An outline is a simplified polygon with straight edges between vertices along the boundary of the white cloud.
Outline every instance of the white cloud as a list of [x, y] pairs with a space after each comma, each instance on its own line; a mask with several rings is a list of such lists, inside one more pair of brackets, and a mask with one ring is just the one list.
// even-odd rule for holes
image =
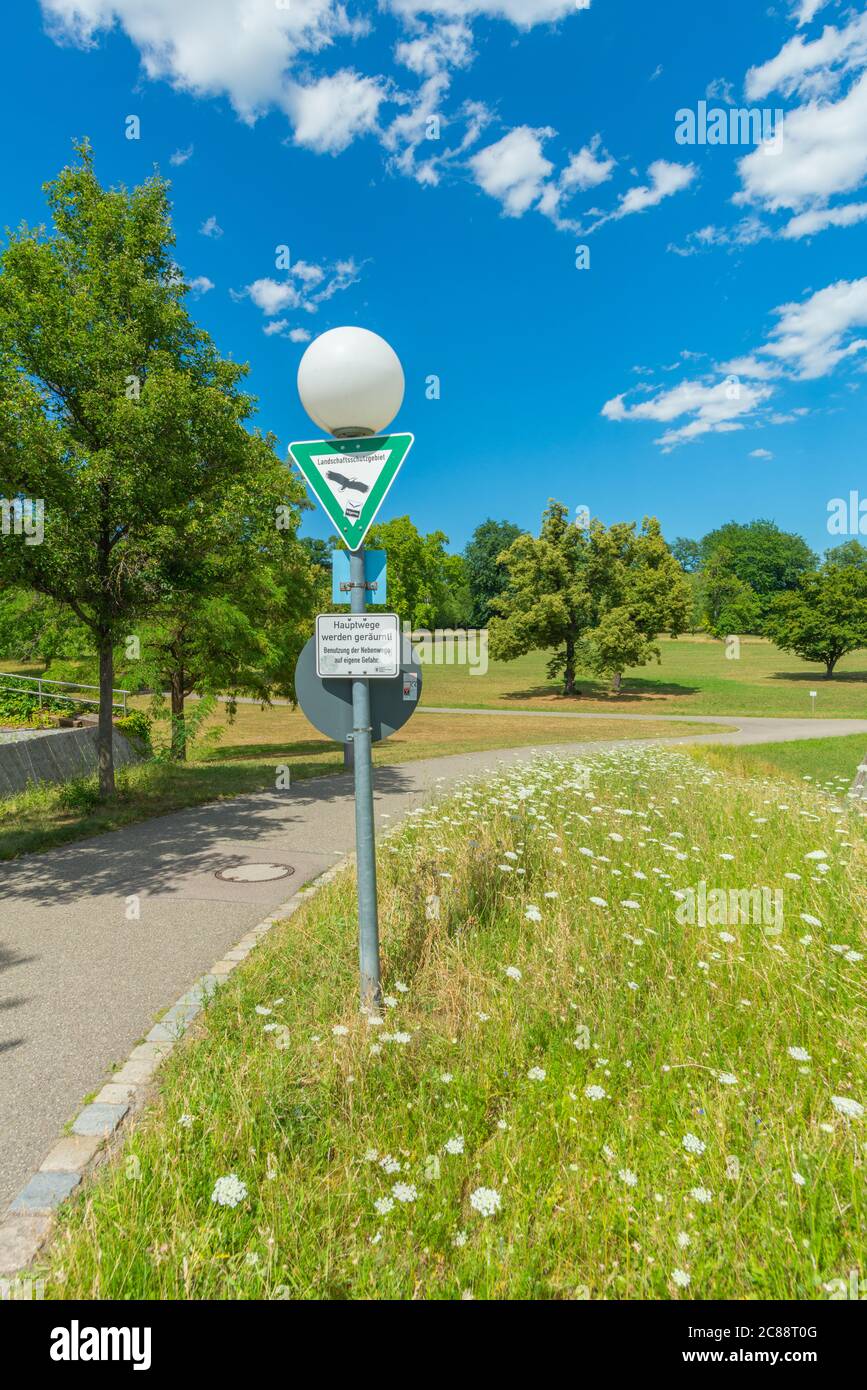
[[642, 185], [634, 187], [621, 196], [618, 207], [612, 216], [618, 218], [636, 213], [657, 205], [665, 198], [687, 187], [698, 171], [693, 164], [683, 165], [660, 159], [648, 165], [648, 171], [651, 181], [649, 185]]
[[476, 183], [487, 193], [501, 202], [506, 215], [519, 218], [538, 201], [554, 166], [542, 153], [542, 141], [555, 133], [549, 128], [534, 129], [524, 125], [510, 131], [502, 139], [481, 150], [468, 161]]
[[762, 360], [753, 353], [733, 358], [719, 365], [719, 371], [727, 375], [756, 380], [770, 380], [780, 378], [783, 374], [783, 368], [772, 362]]
[[590, 9], [590, 0], [388, 0], [391, 9], [400, 15], [416, 17], [422, 14], [442, 16], [455, 19], [481, 16], [508, 20], [518, 27], [528, 29], [538, 24], [555, 22], [572, 14], [577, 10]]
[[320, 266], [300, 260], [291, 264], [291, 274], [301, 280], [308, 285], [314, 285], [320, 283], [324, 277], [326, 271]]
[[772, 235], [770, 228], [754, 215], [749, 215], [744, 217], [730, 229], [721, 228], [713, 224], [707, 225], [688, 234], [684, 244], [680, 245], [669, 243], [667, 250], [683, 257], [694, 255], [712, 248], [723, 247], [732, 250], [749, 245]]
[[312, 302], [315, 306], [332, 298], [334, 294], [347, 289], [359, 280], [361, 268], [352, 257], [348, 259], [337, 262], [333, 269], [332, 277], [325, 286], [312, 297]]
[[184, 149], [177, 149], [170, 157], [170, 164], [174, 166], [180, 166], [187, 162], [191, 157], [194, 151], [194, 147], [192, 143]]
[[685, 416], [690, 417], [687, 423], [665, 431], [657, 441], [664, 452], [708, 433], [732, 432], [744, 428], [741, 417], [751, 415], [771, 394], [773, 388], [740, 382], [734, 389], [726, 380], [708, 381], [687, 380], [633, 406], [624, 405], [624, 393], [606, 402], [601, 413], [607, 419], [616, 421], [633, 420], [649, 420], [668, 425]]
[[461, 20], [439, 24], [418, 33], [410, 39], [398, 43], [395, 50], [396, 61], [423, 77], [432, 77], [446, 68], [463, 68], [468, 66], [473, 60], [472, 32], [468, 25]]
[[733, 84], [725, 78], [716, 78], [707, 85], [705, 94], [708, 99], [715, 100], [721, 100], [728, 104], [733, 104]]
[[188, 281], [188, 287], [190, 292], [194, 298], [198, 298], [215, 288], [214, 283], [207, 276], [201, 275]]
[[756, 352], [727, 361], [716, 368], [720, 376], [684, 381], [671, 388], [661, 389], [633, 405], [626, 404], [626, 391], [612, 398], [602, 408], [603, 417], [613, 421], [646, 420], [668, 425], [685, 418], [687, 423], [666, 430], [657, 441], [665, 451], [706, 434], [739, 430], [758, 416], [773, 424], [787, 423], [808, 412], [803, 406], [785, 414], [776, 411], [768, 417], [763, 407], [779, 388], [779, 381], [812, 379], [828, 375], [844, 360], [867, 349], [867, 340], [855, 336], [855, 330], [867, 328], [867, 277], [852, 282], [840, 281], [808, 296], [803, 302], [779, 305], [773, 312], [777, 322]]
[[140, 51], [143, 66], [148, 78], [166, 80], [177, 89], [199, 96], [226, 95], [241, 118], [250, 121], [281, 99], [286, 72], [300, 54], [320, 52], [337, 38], [365, 32], [369, 26], [365, 21], [349, 20], [343, 5], [334, 0], [293, 0], [287, 5], [247, 0], [41, 0], [50, 34], [89, 47], [100, 33], [118, 24]]
[[300, 327], [290, 328], [290, 321], [284, 318], [270, 320], [263, 328], [263, 333], [267, 336], [279, 335], [295, 343], [309, 342], [312, 336], [308, 330]]
[[601, 144], [601, 137], [597, 134], [589, 144], [582, 147], [578, 154], [570, 156], [569, 162], [560, 176], [560, 186], [563, 191], [579, 190], [583, 191], [599, 185], [611, 177], [616, 161], [605, 153], [600, 158], [597, 153]]
[[775, 56], [766, 62], [748, 70], [745, 80], [746, 98], [752, 102], [761, 100], [776, 90], [787, 97], [797, 94], [804, 96], [828, 95], [837, 87], [846, 73], [862, 66], [867, 58], [867, 14], [861, 14], [842, 30], [828, 24], [817, 39], [809, 41], [798, 35], [789, 40]]
[[812, 379], [827, 375], [844, 359], [867, 348], [867, 340], [849, 337], [853, 330], [867, 327], [867, 277], [853, 281], [840, 281], [816, 292], [803, 302], [782, 305], [774, 311], [779, 320], [766, 342], [759, 351], [802, 379]]
[[834, 208], [815, 209], [795, 216], [785, 225], [780, 234], [784, 239], [797, 239], [807, 236], [811, 236], [829, 227], [847, 227], [867, 219], [867, 203], [849, 203]]
[[266, 316], [272, 316], [287, 308], [298, 308], [302, 298], [297, 288], [288, 281], [279, 282], [267, 276], [253, 281], [241, 294], [233, 297], [240, 298], [248, 297]]
[[[339, 155], [357, 138], [371, 133], [385, 148], [389, 167], [427, 187], [439, 184], [445, 175], [460, 170], [501, 202], [507, 215], [519, 216], [534, 204], [561, 229], [576, 226], [560, 216], [561, 203], [609, 178], [615, 162], [601, 149], [598, 135], [571, 158], [558, 177], [541, 144], [552, 132], [521, 125], [466, 163], [466, 156], [494, 117], [484, 102], [466, 97], [457, 110], [444, 110], [454, 71], [471, 66], [474, 56], [474, 22], [497, 19], [521, 31], [562, 22], [589, 8], [592, 0], [380, 0], [370, 19], [353, 17], [362, 0], [357, 0], [272, 0], [41, 0], [48, 31], [57, 42], [92, 47], [116, 27], [137, 47], [145, 76], [198, 97], [226, 96], [240, 118], [251, 124], [274, 107], [289, 117], [294, 143], [318, 154]], [[396, 80], [354, 69], [338, 58], [325, 74], [312, 68], [311, 58], [367, 35], [384, 11], [391, 11], [400, 29], [393, 49], [396, 61], [422, 81], [417, 91], [403, 90]], [[222, 235], [214, 217], [202, 229], [204, 236]], [[191, 156], [192, 146], [169, 157], [176, 166]], [[399, 109], [387, 119], [383, 110], [390, 105]]]
[[592, 225], [584, 229], [586, 234], [592, 233], [608, 222], [641, 212], [656, 206], [666, 198], [689, 186], [698, 172], [694, 164], [684, 165], [659, 158], [648, 166], [649, 184], [637, 185], [621, 194], [617, 205], [612, 211], [599, 217]]
[[801, 27], [810, 23], [818, 11], [827, 4], [829, 0], [793, 0], [792, 17], [796, 20], [797, 26]]
[[[237, 301], [248, 299], [268, 317], [272, 318], [288, 309], [317, 313], [319, 305], [357, 282], [360, 276], [360, 267], [353, 258], [347, 258], [326, 269], [318, 265], [301, 260], [293, 263], [284, 280], [276, 280], [272, 277], [262, 277], [245, 286], [242, 291], [230, 291], [231, 297]], [[283, 332], [288, 326], [288, 320], [283, 318], [263, 329], [268, 334]]]
[[771, 460], [774, 456], [772, 452], [763, 448], [758, 448], [750, 452], [750, 457], [763, 460]]
[[734, 198], [735, 203], [759, 202], [772, 212], [783, 208], [799, 211], [817, 203], [822, 204], [834, 195], [851, 191], [859, 186], [867, 174], [867, 76], [866, 72], [837, 103], [813, 102], [786, 114], [781, 145], [772, 155], [759, 148], [740, 160], [737, 167], [744, 187]]
[[617, 162], [601, 147], [601, 135], [597, 134], [575, 155], [570, 155], [569, 161], [556, 179], [545, 184], [538, 205], [538, 210], [552, 221], [558, 229], [579, 232], [581, 228], [577, 220], [562, 216], [561, 208], [564, 203], [570, 201], [577, 193], [598, 186], [611, 178]]
[[386, 96], [386, 90], [379, 80], [364, 76], [350, 69], [343, 69], [307, 85], [289, 83], [283, 102], [293, 122], [295, 143], [319, 153], [339, 154], [359, 135], [375, 130], [380, 106]]
[[219, 239], [223, 234], [223, 230], [219, 225], [216, 216], [212, 215], [205, 220], [200, 229], [200, 234], [210, 238]]

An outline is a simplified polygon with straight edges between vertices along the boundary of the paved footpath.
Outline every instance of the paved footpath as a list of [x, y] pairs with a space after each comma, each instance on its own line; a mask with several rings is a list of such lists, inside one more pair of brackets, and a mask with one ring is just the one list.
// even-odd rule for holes
[[[152, 1025], [155, 1015], [173, 1003], [198, 976], [276, 906], [354, 847], [354, 817], [351, 776], [341, 775], [300, 783], [286, 791], [268, 791], [193, 808], [0, 865], [0, 1213], [43, 1158], [64, 1125]], [[614, 745], [574, 742], [450, 756], [377, 769], [374, 776], [376, 821], [383, 828], [453, 781], [547, 751], [576, 754], [655, 739], [621, 741]], [[665, 739], [665, 743], [749, 743], [853, 733], [867, 734], [867, 720], [690, 718], [690, 722], [732, 725], [732, 733]], [[215, 873], [235, 866], [266, 861], [292, 865], [294, 876], [260, 883], [220, 881]], [[127, 900], [134, 894], [140, 898], [140, 919], [127, 921]]]

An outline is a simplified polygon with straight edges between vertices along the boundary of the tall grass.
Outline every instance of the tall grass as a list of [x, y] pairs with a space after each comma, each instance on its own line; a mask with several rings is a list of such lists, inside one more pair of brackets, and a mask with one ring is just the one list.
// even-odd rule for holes
[[[337, 879], [270, 937], [210, 1003], [197, 1032], [167, 1063], [161, 1097], [84, 1197], [69, 1204], [46, 1276], [50, 1297], [193, 1298], [826, 1298], [832, 1282], [864, 1268], [864, 967], [861, 950], [865, 846], [861, 820], [806, 789], [753, 783], [703, 768], [686, 755], [633, 748], [568, 762], [540, 758], [418, 811], [380, 847], [380, 879], [386, 997], [380, 1019], [357, 1011], [354, 885], [350, 874]], [[682, 893], [702, 880], [711, 888], [783, 888], [784, 924], [685, 924]]]

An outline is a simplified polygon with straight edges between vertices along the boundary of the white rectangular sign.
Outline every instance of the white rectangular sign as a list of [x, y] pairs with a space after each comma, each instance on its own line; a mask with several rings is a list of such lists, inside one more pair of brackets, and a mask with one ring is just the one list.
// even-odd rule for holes
[[362, 614], [319, 614], [316, 619], [316, 673], [321, 678], [395, 678], [400, 672], [400, 639], [398, 614], [366, 613]]

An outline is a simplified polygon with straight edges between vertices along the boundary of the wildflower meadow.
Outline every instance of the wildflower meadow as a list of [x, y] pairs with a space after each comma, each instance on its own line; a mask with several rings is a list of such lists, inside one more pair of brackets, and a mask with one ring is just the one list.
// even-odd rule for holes
[[[66, 1208], [45, 1274], [48, 1297], [150, 1299], [827, 1299], [865, 1267], [864, 1217], [867, 1152], [863, 938], [864, 818], [842, 798], [811, 786], [718, 770], [683, 752], [622, 748], [578, 760], [540, 756], [433, 800], [381, 840], [379, 860], [385, 994], [381, 1011], [358, 1014], [354, 876], [344, 872], [270, 936], [211, 1001], [187, 1041], [167, 1060], [160, 1095], [79, 1201]], [[704, 909], [687, 920], [682, 906], [702, 883]], [[779, 894], [780, 911], [762, 915], [761, 888]]]

